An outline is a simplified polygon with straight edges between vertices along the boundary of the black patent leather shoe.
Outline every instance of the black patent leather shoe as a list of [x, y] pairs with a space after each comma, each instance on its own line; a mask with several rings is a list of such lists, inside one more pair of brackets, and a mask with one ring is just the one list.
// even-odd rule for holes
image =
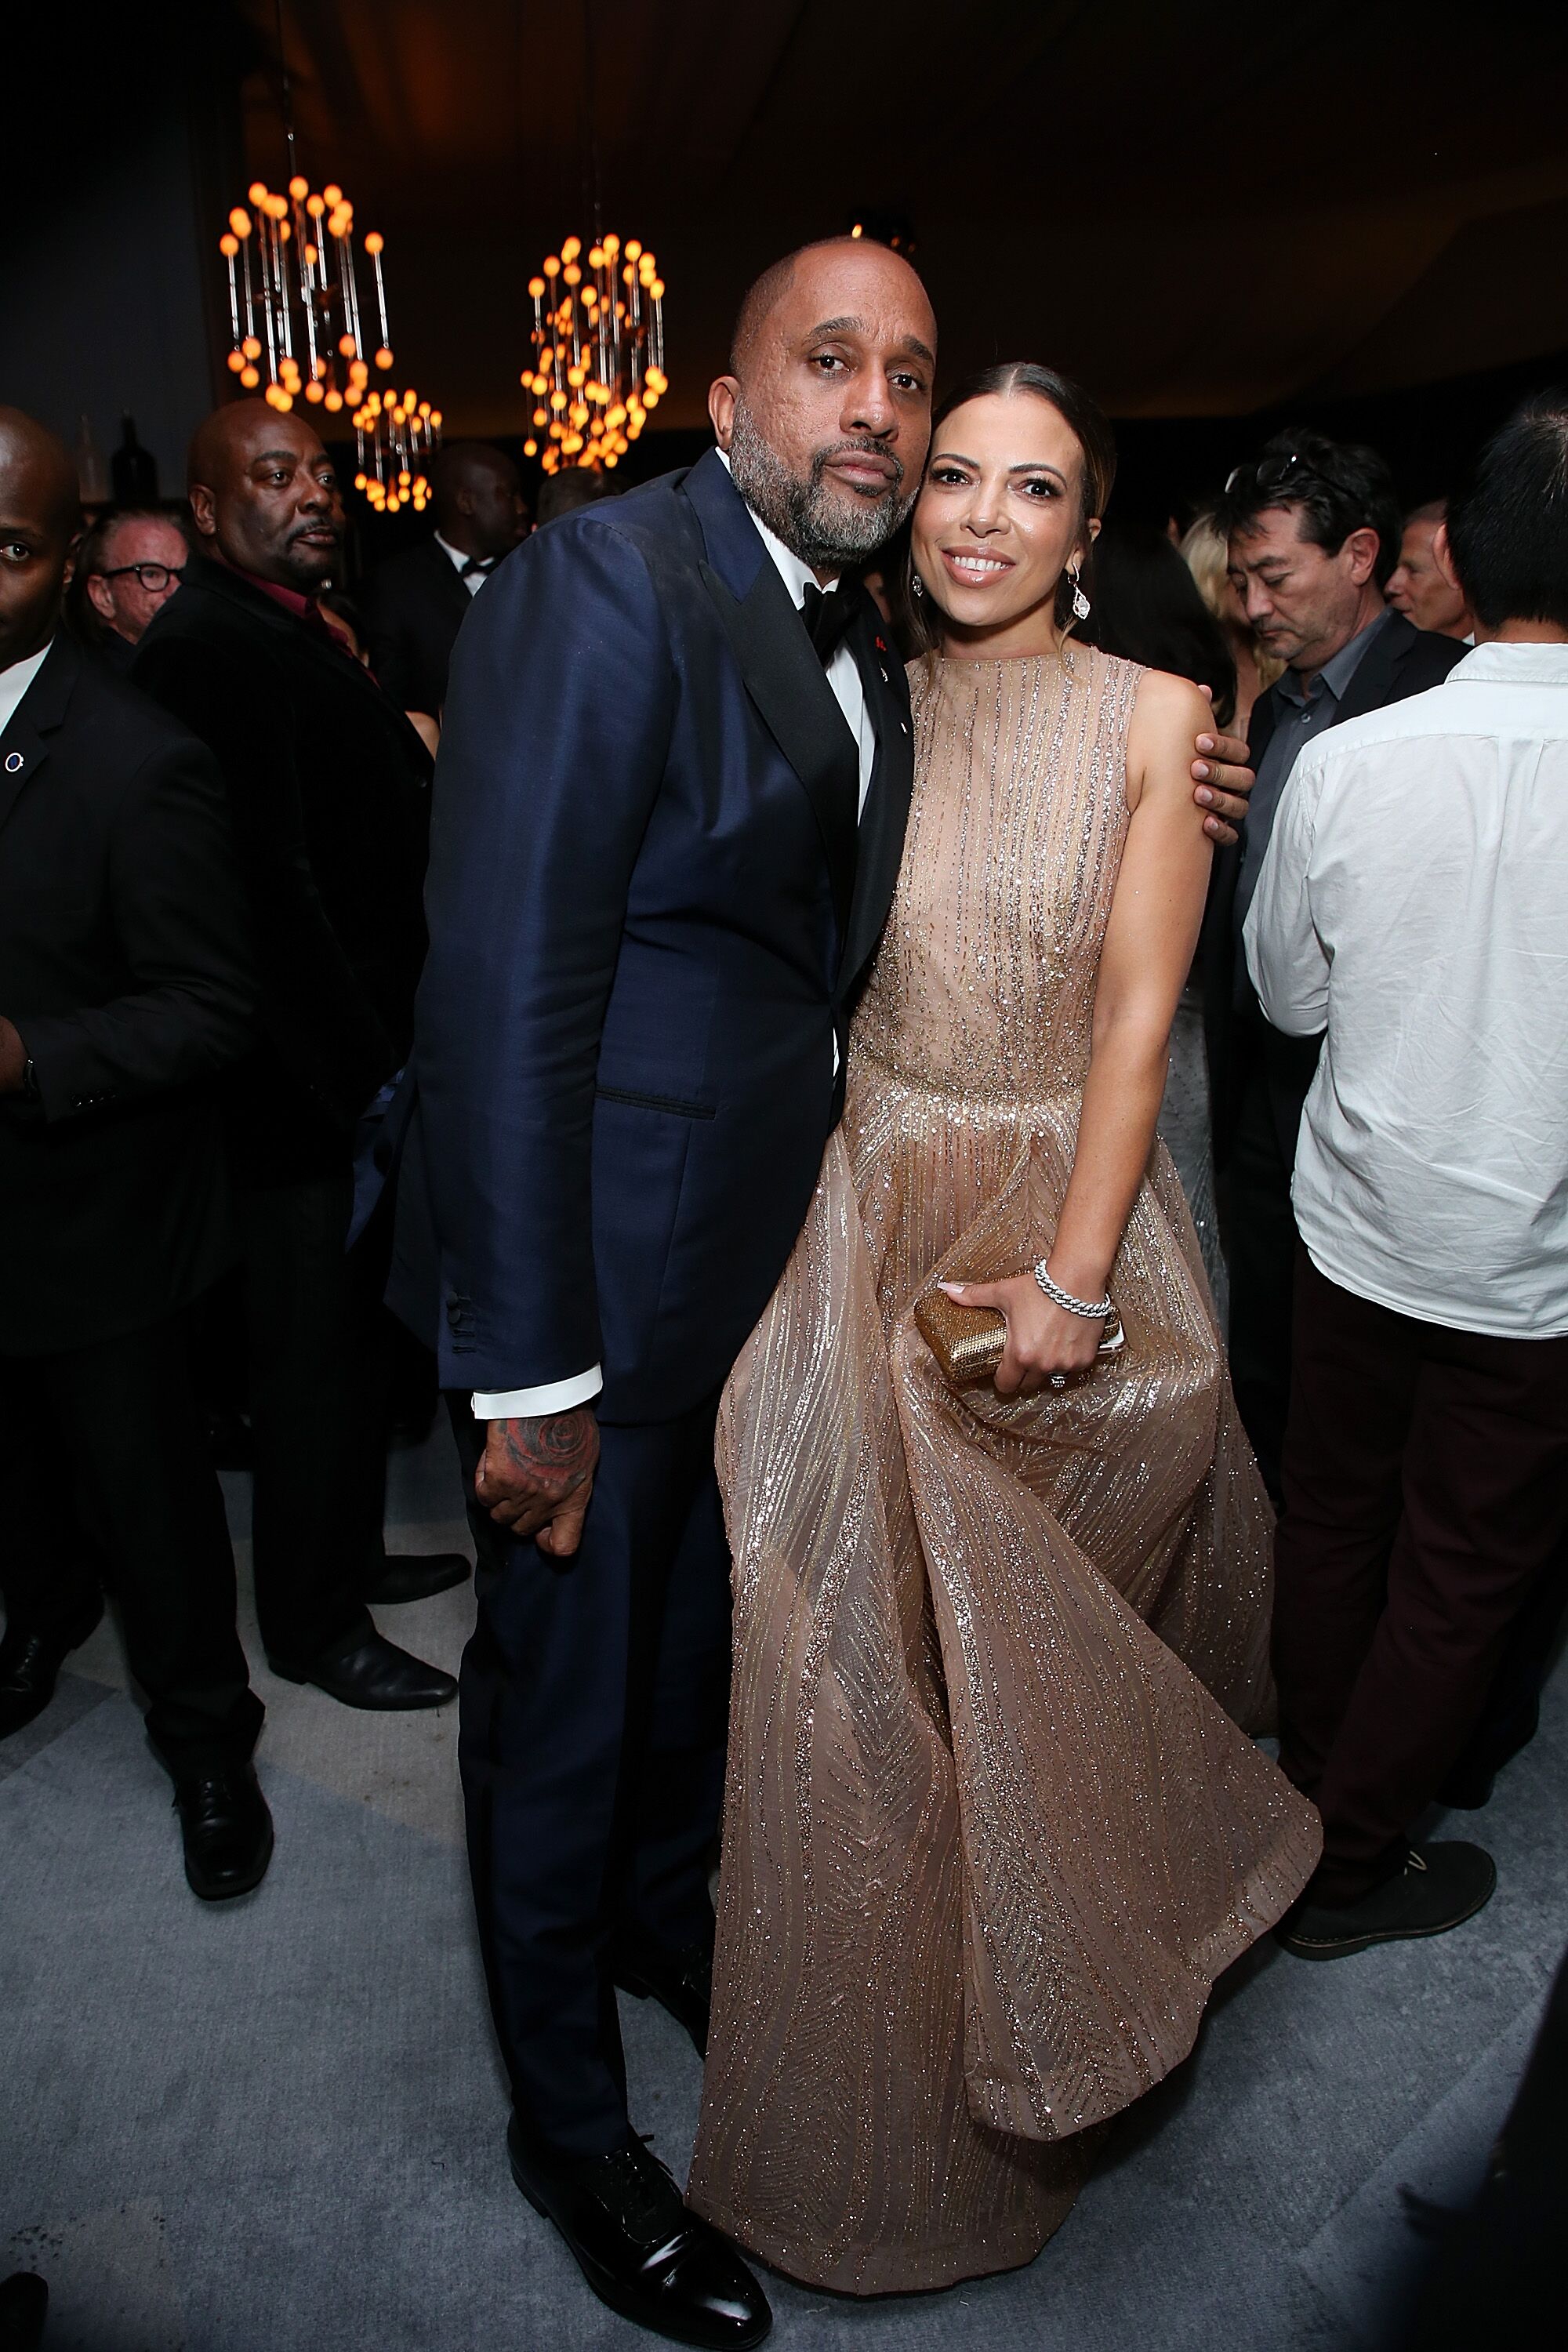
[[472, 1574], [471, 1563], [461, 1554], [446, 1553], [432, 1555], [387, 1555], [364, 1599], [373, 1606], [389, 1606], [425, 1600], [467, 1581]]
[[424, 1663], [374, 1632], [353, 1650], [329, 1658], [295, 1664], [269, 1655], [268, 1665], [281, 1679], [296, 1684], [310, 1684], [345, 1705], [373, 1711], [413, 1710], [444, 1706], [457, 1695], [457, 1679], [443, 1670]]
[[185, 1874], [192, 1891], [205, 1902], [222, 1901], [250, 1892], [264, 1876], [273, 1851], [273, 1824], [253, 1768], [247, 1764], [192, 1771], [176, 1780], [174, 1804], [182, 1822]]
[[613, 1979], [620, 1989], [638, 1999], [655, 1999], [689, 2034], [700, 2055], [706, 2056], [711, 2004], [712, 1969], [710, 1950], [693, 1948], [674, 1955], [660, 1954], [646, 1948], [623, 1953], [616, 1961]]
[[101, 1601], [63, 1633], [47, 1635], [9, 1624], [0, 1642], [0, 1738], [22, 1728], [42, 1713], [53, 1696], [65, 1657], [87, 1640], [102, 1617]]
[[618, 2315], [669, 2340], [708, 2352], [745, 2352], [765, 2340], [773, 2315], [762, 2289], [726, 2239], [685, 2207], [672, 2177], [635, 2136], [611, 2156], [579, 2158], [528, 2141], [514, 2114], [508, 2133], [508, 2153], [514, 2179], [524, 2198], [558, 2228], [595, 2294]]

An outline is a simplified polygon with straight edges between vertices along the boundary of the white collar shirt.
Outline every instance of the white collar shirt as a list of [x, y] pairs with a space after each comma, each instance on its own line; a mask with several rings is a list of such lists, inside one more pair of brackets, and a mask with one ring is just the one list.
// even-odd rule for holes
[[1244, 935], [1247, 960], [1267, 1017], [1288, 1034], [1328, 1034], [1300, 1127], [1292, 1190], [1298, 1229], [1317, 1269], [1341, 1288], [1420, 1320], [1482, 1335], [1532, 1339], [1568, 1335], [1568, 645], [1487, 643], [1466, 655], [1439, 687], [1341, 726], [1304, 750], [1285, 789]]
[[0, 733], [4, 733], [46, 659], [51, 647], [47, 646], [38, 652], [0, 671]]
[[438, 531], [434, 536], [435, 544], [445, 553], [456, 570], [470, 597], [475, 596], [489, 576], [489, 572], [477, 570], [465, 573], [465, 567], [471, 560], [468, 556], [445, 541]]

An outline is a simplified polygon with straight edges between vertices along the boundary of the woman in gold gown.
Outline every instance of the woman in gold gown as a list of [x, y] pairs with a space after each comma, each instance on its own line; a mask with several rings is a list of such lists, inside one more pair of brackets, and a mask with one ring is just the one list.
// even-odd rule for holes
[[[1191, 811], [1186, 761], [1205, 713], [1194, 688], [1071, 642], [1072, 598], [1113, 470], [1109, 427], [1076, 386], [1032, 365], [993, 370], [941, 412], [913, 526], [911, 582], [934, 648], [912, 666], [916, 789], [900, 888], [851, 1039], [847, 1107], [790, 1265], [731, 1379], [720, 1417], [720, 1470], [735, 1563], [735, 1668], [711, 2038], [689, 2202], [743, 2245], [795, 2277], [858, 2294], [934, 2286], [1028, 2262], [1069, 2210], [1103, 2126], [1190, 2053], [1213, 1981], [1295, 1899], [1318, 1855], [1317, 1817], [1250, 1739], [1269, 1706], [1270, 1513], [1235, 1408], [1192, 1223], [1156, 1126], [1169, 1026], [1196, 937], [1210, 853]], [[993, 1385], [953, 1391], [914, 1325], [914, 1303], [942, 1280], [1007, 1315], [1008, 1349]], [[1113, 1297], [1126, 1346], [1098, 1360], [1102, 1320], [1052, 1303], [1028, 1269], [1047, 1262], [1050, 1279], [1086, 1308]]]

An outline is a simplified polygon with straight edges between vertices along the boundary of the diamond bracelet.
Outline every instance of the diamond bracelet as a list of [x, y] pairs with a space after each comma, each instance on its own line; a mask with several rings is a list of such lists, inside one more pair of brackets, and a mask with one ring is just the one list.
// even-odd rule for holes
[[1053, 1281], [1047, 1271], [1047, 1260], [1042, 1259], [1034, 1266], [1034, 1276], [1037, 1285], [1047, 1298], [1066, 1311], [1087, 1319], [1103, 1319], [1112, 1312], [1113, 1303], [1109, 1294], [1100, 1302], [1087, 1302], [1066, 1291]]

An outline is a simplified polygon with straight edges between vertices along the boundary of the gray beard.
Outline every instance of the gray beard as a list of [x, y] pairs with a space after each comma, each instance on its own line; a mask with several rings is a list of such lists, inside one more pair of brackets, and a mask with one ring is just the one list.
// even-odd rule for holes
[[808, 479], [795, 478], [762, 435], [742, 399], [736, 399], [729, 453], [732, 479], [754, 512], [798, 559], [813, 570], [827, 570], [859, 562], [883, 545], [901, 523], [913, 503], [916, 491], [904, 492], [902, 467], [886, 494], [870, 500], [828, 488], [824, 478], [828, 461], [847, 449], [879, 450], [871, 439], [840, 441], [815, 453]]

